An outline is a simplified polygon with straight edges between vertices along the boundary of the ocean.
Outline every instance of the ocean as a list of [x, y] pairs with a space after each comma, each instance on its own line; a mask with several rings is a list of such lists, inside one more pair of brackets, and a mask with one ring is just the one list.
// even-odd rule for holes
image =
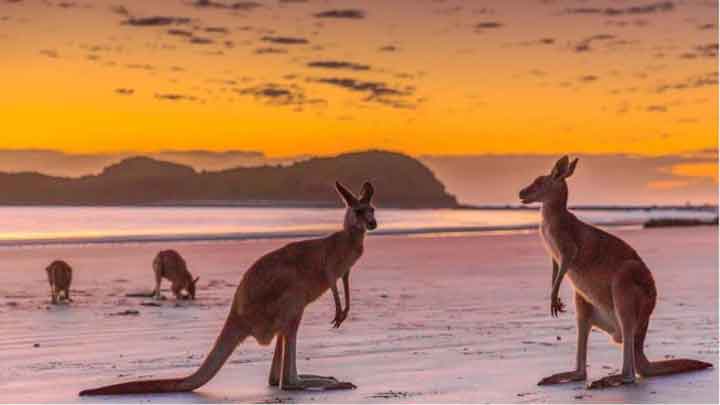
[[[84, 243], [112, 243], [187, 240], [239, 240], [308, 237], [328, 233], [340, 228], [343, 218], [343, 210], [318, 208], [184, 207], [0, 207], [0, 216], [3, 226], [0, 232], [0, 246]], [[439, 234], [448, 235], [471, 232], [520, 232], [535, 228], [539, 221], [540, 211], [512, 209], [485, 209], [463, 210], [443, 209], [411, 210], [379, 208], [375, 213], [380, 227], [372, 234]], [[639, 226], [650, 218], [687, 218], [712, 219], [718, 214], [714, 211], [693, 211], [666, 209], [647, 210], [580, 210], [575, 213], [582, 219], [601, 226]]]

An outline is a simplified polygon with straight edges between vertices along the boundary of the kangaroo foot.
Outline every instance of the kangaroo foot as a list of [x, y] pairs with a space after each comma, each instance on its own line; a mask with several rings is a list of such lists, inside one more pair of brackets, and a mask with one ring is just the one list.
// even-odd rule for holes
[[552, 385], [573, 382], [581, 381], [585, 381], [587, 377], [586, 372], [580, 371], [572, 371], [568, 372], [564, 372], [555, 374], [544, 378], [538, 382], [538, 386], [547, 385]]
[[288, 391], [308, 390], [312, 389], [319, 390], [338, 390], [353, 389], [357, 388], [354, 384], [347, 382], [340, 382], [333, 378], [319, 377], [321, 378], [305, 378], [307, 379], [300, 378], [296, 381], [280, 384], [280, 389]]
[[[312, 381], [318, 384], [333, 384], [339, 382], [335, 377], [329, 376], [322, 376], [310, 374], [300, 374], [299, 377], [301, 381], [307, 382]], [[279, 386], [279, 378], [271, 377], [267, 383], [271, 386]]]
[[592, 382], [586, 387], [589, 389], [601, 389], [622, 386], [620, 385], [635, 384], [635, 377], [626, 377], [621, 374], [617, 374], [604, 377], [598, 380]]

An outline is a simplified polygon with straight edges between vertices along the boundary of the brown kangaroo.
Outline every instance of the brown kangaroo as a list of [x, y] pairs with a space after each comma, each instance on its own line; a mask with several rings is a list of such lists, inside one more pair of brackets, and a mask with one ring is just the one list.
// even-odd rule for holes
[[51, 289], [51, 300], [52, 304], [56, 304], [63, 298], [69, 302], [73, 302], [70, 296], [70, 287], [72, 280], [72, 269], [65, 261], [59, 260], [55, 260], [45, 269]]
[[[192, 391], [206, 384], [219, 370], [239, 343], [251, 335], [262, 345], [268, 345], [277, 334], [277, 340], [268, 383], [283, 390], [302, 390], [310, 388], [335, 389], [354, 389], [354, 384], [339, 381], [333, 377], [297, 374], [296, 349], [297, 332], [305, 308], [331, 288], [335, 305], [334, 327], [338, 328], [347, 317], [349, 309], [349, 277], [350, 269], [363, 253], [363, 245], [366, 231], [375, 229], [377, 225], [371, 203], [373, 188], [370, 183], [364, 183], [361, 197], [357, 198], [339, 183], [335, 186], [347, 205], [343, 229], [326, 237], [295, 242], [262, 256], [245, 273], [236, 291], [227, 320], [213, 348], [199, 369], [189, 376], [183, 378], [129, 382], [96, 389], [82, 391], [80, 395], [97, 395], [180, 392]], [[337, 286], [338, 278], [343, 279], [345, 306], [343, 311]]]
[[[153, 267], [156, 283], [154, 294], [156, 299], [161, 299], [160, 288], [163, 277], [171, 281], [171, 289], [176, 299], [189, 299], [194, 300], [196, 293], [196, 284], [199, 278], [193, 278], [187, 267], [185, 260], [174, 250], [166, 250], [158, 252], [153, 262]], [[188, 295], [181, 294], [184, 289]]]
[[636, 374], [645, 377], [679, 373], [713, 367], [710, 363], [694, 360], [684, 359], [650, 362], [644, 354], [644, 343], [649, 324], [650, 316], [655, 306], [657, 294], [652, 274], [635, 250], [619, 238], [581, 221], [567, 209], [568, 188], [565, 180], [572, 175], [579, 159], [571, 161], [565, 156], [557, 162], [549, 175], [539, 177], [518, 194], [524, 204], [542, 202], [542, 220], [539, 233], [552, 260], [553, 268], [550, 312], [553, 317], [564, 311], [564, 305], [558, 297], [559, 288], [566, 273], [569, 277], [575, 292], [578, 344], [575, 370], [556, 374], [542, 379], [537, 385], [545, 385], [586, 380], [587, 341], [591, 328], [595, 327], [609, 334], [615, 342], [622, 344], [623, 361], [622, 374], [608, 376], [591, 383], [588, 388], [601, 388], [635, 383]]

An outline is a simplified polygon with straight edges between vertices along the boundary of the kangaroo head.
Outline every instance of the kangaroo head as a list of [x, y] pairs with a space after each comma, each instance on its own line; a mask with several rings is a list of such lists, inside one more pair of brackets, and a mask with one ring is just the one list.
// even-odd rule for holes
[[374, 189], [370, 182], [363, 183], [361, 197], [357, 197], [340, 183], [336, 181], [336, 189], [344, 201], [346, 206], [346, 211], [344, 223], [344, 227], [347, 229], [374, 230], [377, 226], [377, 222], [374, 215], [374, 208], [371, 202], [374, 193]]
[[191, 278], [186, 288], [188, 295], [188, 296], [191, 300], [195, 300], [196, 288], [196, 284], [199, 279], [199, 276], [194, 279]]
[[527, 204], [535, 202], [546, 202], [567, 194], [567, 186], [565, 179], [569, 177], [574, 173], [578, 160], [576, 157], [571, 163], [567, 155], [557, 161], [550, 174], [537, 177], [532, 183], [520, 191], [519, 197], [523, 204]]

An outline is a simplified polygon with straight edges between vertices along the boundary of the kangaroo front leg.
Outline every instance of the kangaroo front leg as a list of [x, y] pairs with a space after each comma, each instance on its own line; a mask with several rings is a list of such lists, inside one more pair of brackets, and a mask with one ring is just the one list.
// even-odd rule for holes
[[51, 285], [51, 303], [53, 304], [57, 304], [58, 302], [57, 295], [57, 291], [54, 285]]

